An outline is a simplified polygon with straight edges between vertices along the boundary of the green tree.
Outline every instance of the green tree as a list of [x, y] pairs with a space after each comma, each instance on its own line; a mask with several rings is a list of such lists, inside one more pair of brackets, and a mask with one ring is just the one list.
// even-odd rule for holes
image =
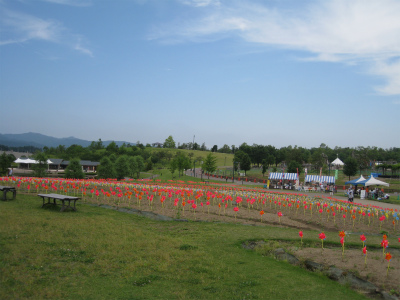
[[169, 164], [169, 169], [172, 175], [173, 178], [174, 176], [174, 174], [177, 169], [177, 161], [174, 159], [172, 159]]
[[206, 172], [208, 173], [208, 177], [209, 179], [209, 174], [216, 171], [217, 167], [217, 159], [212, 153], [208, 153], [208, 154], [204, 160], [202, 165], [202, 169]]
[[251, 157], [250, 157], [253, 164], [257, 164], [258, 168], [260, 164], [262, 164], [263, 159], [265, 159], [268, 154], [268, 148], [262, 145], [253, 144], [251, 154], [252, 154]]
[[146, 170], [148, 171], [153, 169], [153, 162], [152, 157], [149, 157], [146, 162], [145, 170]]
[[349, 176], [349, 180], [350, 180], [350, 176], [352, 176], [356, 175], [358, 167], [358, 165], [357, 160], [350, 156], [344, 161], [343, 173], [344, 175]]
[[241, 169], [245, 171], [245, 177], [248, 170], [249, 171], [251, 168], [251, 161], [250, 156], [246, 153], [245, 152], [242, 158], [240, 166], [241, 166]]
[[145, 147], [140, 141], [137, 141], [136, 144], [137, 147], [142, 150], [146, 148]]
[[114, 165], [110, 159], [106, 156], [101, 159], [100, 164], [98, 167], [98, 177], [103, 179], [116, 178], [116, 171]]
[[112, 163], [115, 163], [118, 157], [117, 154], [113, 153], [110, 155], [109, 154], [109, 158]]
[[130, 172], [128, 159], [126, 155], [122, 155], [118, 157], [115, 163], [115, 169], [117, 177], [118, 180], [125, 178], [125, 176], [129, 175]]
[[266, 160], [266, 162], [268, 166], [269, 168], [269, 166], [274, 164], [275, 162], [275, 156], [272, 154], [268, 154], [265, 160]]
[[113, 154], [119, 153], [118, 152], [118, 146], [113, 140], [106, 148], [106, 150], [108, 154], [108, 155]]
[[176, 148], [176, 145], [174, 140], [172, 136], [170, 135], [165, 141], [163, 145], [164, 148], [172, 148], [172, 149]]
[[311, 162], [315, 170], [318, 170], [324, 166], [325, 163], [326, 165], [326, 159], [324, 156], [325, 154], [321, 151], [324, 151], [320, 148], [319, 148], [313, 152], [311, 156]]
[[55, 154], [60, 157], [64, 157], [63, 158], [65, 157], [66, 149], [65, 145], [59, 145], [55, 150]]
[[183, 170], [192, 168], [191, 167], [191, 163], [190, 158], [183, 153], [181, 152], [177, 152], [177, 153], [174, 159], [173, 159], [175, 162], [176, 168], [178, 171], [178, 176], [182, 175], [180, 174], [182, 173], [183, 175]]
[[75, 144], [72, 145], [66, 149], [65, 153], [64, 158], [69, 160], [78, 157], [83, 159], [87, 159], [87, 156], [89, 152], [88, 149], [83, 147], [83, 146]]
[[133, 178], [136, 176], [134, 175], [138, 172], [138, 168], [137, 159], [136, 161], [135, 157], [129, 157], [128, 160], [129, 171], [129, 175]]
[[106, 157], [106, 150], [104, 149], [99, 149], [101, 150], [96, 150], [91, 152], [90, 159], [90, 160], [95, 161], [100, 161], [105, 155]]
[[137, 166], [136, 175], [137, 173], [137, 178], [140, 178], [140, 172], [143, 171], [144, 171], [145, 167], [145, 161], [143, 157], [138, 155], [134, 157], [136, 161]]
[[104, 146], [101, 139], [100, 139], [96, 142], [97, 141], [92, 141], [91, 143], [88, 147], [89, 150], [91, 151], [100, 150], [104, 148]]
[[292, 160], [289, 164], [287, 170], [288, 173], [296, 173], [301, 174], [302, 172], [302, 164], [294, 160]]
[[37, 163], [33, 165], [34, 175], [34, 176], [39, 177], [45, 177], [47, 168], [48, 168], [47, 159], [48, 159], [46, 155], [44, 153], [40, 152], [38, 152], [34, 157], [37, 162]]
[[368, 149], [360, 146], [361, 147], [357, 147], [355, 153], [355, 158], [357, 161], [359, 168], [361, 174], [362, 170], [367, 168], [369, 163], [370, 159], [368, 155]]
[[263, 159], [262, 162], [262, 173], [264, 177], [265, 175], [266, 171], [267, 172], [269, 164], [268, 166], [268, 164], [267, 159]]
[[199, 144], [195, 142], [192, 146], [192, 150], [199, 150], [200, 146]]
[[275, 165], [276, 167], [282, 162], [286, 160], [286, 148], [282, 147], [284, 148], [282, 148], [275, 150], [275, 155], [274, 153], [275, 159]]
[[126, 155], [128, 153], [128, 149], [130, 149], [126, 146], [125, 142], [120, 148], [119, 146], [118, 153], [120, 155]]
[[[217, 145], [213, 145], [215, 146], [212, 148], [217, 150], [214, 150], [220, 153], [232, 153], [232, 151], [230, 147], [226, 144], [224, 144], [222, 148], [218, 149], [217, 149]], [[214, 152], [213, 150], [212, 152]]]
[[288, 164], [289, 165], [291, 161], [295, 161], [302, 165], [303, 161], [303, 155], [302, 148], [298, 148], [296, 145], [294, 148], [288, 148], [287, 155], [287, 161], [286, 161]]
[[386, 170], [390, 168], [391, 166], [391, 165], [384, 163], [379, 164], [376, 168], [376, 169], [381, 170], [382, 170], [384, 176], [385, 174], [386, 176]]
[[65, 171], [64, 177], [66, 178], [83, 179], [85, 176], [84, 172], [82, 171], [82, 167], [80, 163], [80, 159], [78, 158], [74, 158], [72, 159], [71, 159]]
[[0, 157], [0, 176], [3, 175], [7, 175], [8, 168], [10, 168], [12, 163], [15, 159], [15, 156], [11, 154], [7, 155], [4, 151], [3, 153]]
[[[234, 156], [234, 161], [240, 165], [239, 169], [245, 171], [245, 175], [247, 171], [251, 169], [251, 160], [249, 154], [244, 152], [240, 150], [236, 152]], [[235, 164], [235, 168], [237, 167]]]

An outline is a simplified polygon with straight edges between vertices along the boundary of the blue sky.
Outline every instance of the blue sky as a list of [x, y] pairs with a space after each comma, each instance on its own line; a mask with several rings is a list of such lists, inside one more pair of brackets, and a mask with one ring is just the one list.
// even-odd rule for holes
[[331, 147], [375, 146], [385, 148], [400, 146], [400, 0], [338, 0], [332, 1], [258, 0], [0, 0], [0, 96], [1, 104], [0, 133], [15, 133], [36, 132], [60, 138], [71, 136], [88, 140], [121, 140], [146, 143], [163, 142], [171, 134], [177, 143], [197, 142], [211, 148], [215, 143], [220, 147], [225, 144], [238, 146], [242, 143], [284, 146], [318, 147], [322, 142]]

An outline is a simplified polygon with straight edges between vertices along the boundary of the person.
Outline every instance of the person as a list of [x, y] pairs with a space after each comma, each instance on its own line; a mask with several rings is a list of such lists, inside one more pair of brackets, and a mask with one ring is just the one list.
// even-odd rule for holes
[[10, 167], [8, 174], [9, 177], [12, 177], [13, 171], [12, 167], [11, 169]]
[[354, 195], [353, 190], [351, 187], [348, 189], [348, 200], [349, 202], [353, 202]]
[[330, 185], [330, 195], [333, 196], [334, 190], [334, 185]]
[[375, 199], [376, 197], [376, 193], [375, 195], [376, 190], [374, 189], [372, 189], [370, 193], [369, 191], [370, 197], [371, 199]]

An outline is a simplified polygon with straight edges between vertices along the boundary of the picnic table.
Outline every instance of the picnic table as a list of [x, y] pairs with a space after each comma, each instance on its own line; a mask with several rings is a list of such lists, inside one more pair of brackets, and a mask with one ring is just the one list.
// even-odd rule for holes
[[[76, 201], [80, 199], [79, 197], [70, 196], [66, 195], [58, 194], [39, 194], [37, 195], [43, 199], [43, 203], [42, 208], [48, 205], [57, 205], [56, 201], [58, 200], [62, 202], [62, 206], [60, 211], [62, 212], [68, 208], [70, 208], [75, 211], [77, 211], [76, 206], [75, 208]], [[73, 201], [73, 206], [71, 206], [71, 201]], [[46, 204], [46, 200], [47, 198], [47, 202]], [[50, 201], [54, 200], [53, 201], [53, 202]]]
[[16, 197], [16, 191], [15, 187], [7, 186], [0, 186], [0, 191], [4, 192], [3, 193], [3, 195], [1, 199], [5, 201], [7, 200], [7, 194], [8, 192], [12, 192], [13, 194], [13, 199], [12, 197], [13, 201]]

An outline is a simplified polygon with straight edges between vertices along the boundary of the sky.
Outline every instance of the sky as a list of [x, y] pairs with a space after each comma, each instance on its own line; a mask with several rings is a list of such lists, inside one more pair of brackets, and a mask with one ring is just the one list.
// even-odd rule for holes
[[103, 0], [0, 0], [0, 134], [35, 132], [59, 138], [71, 136], [91, 141], [108, 140], [148, 143], [163, 142], [170, 134], [177, 144], [195, 142], [206, 147], [247, 144], [273, 145], [278, 148], [291, 145], [306, 148], [319, 147], [322, 142], [330, 147], [374, 146], [386, 149], [400, 146], [400, 0]]

